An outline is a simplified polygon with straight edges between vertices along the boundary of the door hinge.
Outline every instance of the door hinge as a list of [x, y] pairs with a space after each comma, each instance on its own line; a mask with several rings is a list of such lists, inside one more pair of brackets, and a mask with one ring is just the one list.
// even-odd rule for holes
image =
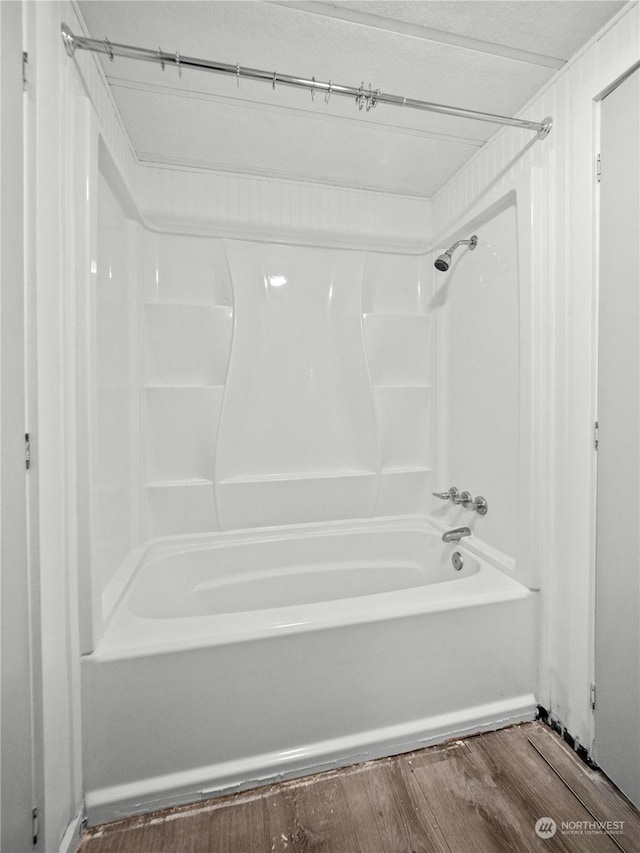
[[38, 823], [38, 808], [33, 806], [32, 813], [32, 839], [34, 847], [37, 843], [38, 839], [38, 832], [39, 828]]
[[599, 425], [598, 421], [594, 421], [594, 449], [597, 451], [599, 448]]
[[596, 158], [596, 169], [595, 174], [597, 183], [601, 183], [601, 173], [602, 175], [601, 166], [602, 166], [601, 159], [601, 154], [598, 154]]
[[25, 51], [23, 51], [22, 56], [22, 73], [23, 87], [23, 91], [27, 91], [28, 83], [27, 71], [28, 59], [28, 53]]
[[591, 683], [590, 688], [590, 695], [591, 709], [595, 711], [596, 703], [596, 685], [593, 683]]
[[31, 453], [30, 434], [25, 432], [25, 466], [28, 471], [31, 466]]

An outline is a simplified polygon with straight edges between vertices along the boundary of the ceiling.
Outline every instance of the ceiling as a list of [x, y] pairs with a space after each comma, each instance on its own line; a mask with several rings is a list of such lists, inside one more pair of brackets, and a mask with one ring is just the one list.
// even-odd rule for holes
[[[357, 87], [362, 83], [390, 94], [508, 116], [516, 115], [556, 72], [626, 4], [612, 0], [488, 0], [360, 2], [261, 2], [254, 0], [179, 2], [81, 0], [77, 4], [90, 37], [174, 53]], [[176, 68], [121, 58], [99, 57], [134, 151], [140, 162], [307, 181], [430, 197], [500, 128], [493, 124], [379, 103], [375, 109], [359, 111], [354, 99], [317, 93], [313, 101], [308, 90], [242, 79], [186, 69], [180, 78]]]

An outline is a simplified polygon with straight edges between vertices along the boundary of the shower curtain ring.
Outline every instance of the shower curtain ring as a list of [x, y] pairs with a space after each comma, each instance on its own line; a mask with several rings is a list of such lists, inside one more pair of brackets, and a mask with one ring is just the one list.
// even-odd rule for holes
[[371, 102], [372, 100], [373, 95], [371, 83], [370, 82], [368, 90], [368, 93], [366, 97], [366, 111], [370, 111], [372, 104]]
[[164, 73], [165, 69], [165, 63], [162, 49], [160, 46], [158, 52], [159, 60], [161, 65], [161, 69]]
[[275, 90], [276, 86], [276, 71], [273, 72], [272, 89]]
[[178, 71], [180, 79], [182, 75], [182, 72], [180, 62], [180, 56], [178, 51], [176, 51], [175, 58], [176, 64]]
[[312, 78], [311, 97], [312, 101], [315, 101], [315, 77]]
[[330, 98], [332, 93], [332, 82], [333, 81], [329, 80], [329, 86], [327, 91], [325, 95], [325, 99], [324, 100], [325, 104], [328, 104]]
[[364, 83], [362, 80], [361, 86], [355, 99], [360, 111], [363, 108], [365, 95], [364, 94]]
[[104, 41], [105, 49], [108, 55], [111, 62], [114, 62], [114, 55], [112, 46], [108, 38], [105, 37], [103, 41]]
[[239, 88], [240, 84], [240, 66], [238, 62], [236, 65], [236, 72], [237, 88]]

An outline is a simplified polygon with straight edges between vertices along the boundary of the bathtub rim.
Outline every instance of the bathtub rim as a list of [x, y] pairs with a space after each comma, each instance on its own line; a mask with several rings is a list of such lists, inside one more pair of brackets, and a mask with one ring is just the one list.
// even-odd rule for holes
[[96, 660], [116, 660], [182, 652], [197, 649], [265, 639], [286, 635], [402, 618], [446, 610], [450, 611], [526, 598], [534, 593], [467, 547], [467, 541], [443, 544], [443, 549], [469, 551], [480, 564], [477, 572], [470, 576], [443, 581], [430, 585], [352, 598], [258, 611], [244, 611], [239, 613], [154, 619], [138, 616], [127, 607], [126, 598], [138, 572], [148, 556], [153, 555], [153, 560], [191, 550], [304, 538], [323, 538], [329, 534], [346, 536], [356, 533], [422, 532], [435, 538], [441, 534], [426, 517], [408, 517], [298, 525], [176, 537], [161, 537], [137, 552], [136, 560], [101, 636], [89, 656]]
[[[282, 538], [290, 539], [299, 536], [320, 536], [327, 533], [381, 531], [420, 529], [440, 536], [448, 528], [437, 517], [418, 514], [408, 514], [401, 516], [386, 516], [373, 518], [299, 523], [274, 527], [244, 528], [222, 531], [209, 531], [201, 533], [183, 534], [152, 538], [130, 551], [114, 574], [102, 596], [103, 606], [102, 633], [108, 627], [129, 586], [135, 572], [145, 559], [152, 554], [158, 554], [154, 559], [162, 557], [164, 551], [168, 555], [177, 550], [194, 550], [205, 547], [209, 543], [215, 546], [278, 540]], [[480, 538], [472, 536], [461, 543], [462, 548], [481, 560], [490, 564], [512, 579], [514, 564], [510, 558], [483, 542]]]

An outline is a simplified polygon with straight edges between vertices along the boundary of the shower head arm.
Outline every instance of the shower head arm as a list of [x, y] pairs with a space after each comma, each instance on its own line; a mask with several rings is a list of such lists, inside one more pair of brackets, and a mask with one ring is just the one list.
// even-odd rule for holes
[[447, 251], [448, 254], [452, 254], [456, 250], [458, 246], [463, 245], [468, 245], [470, 251], [473, 251], [477, 246], [478, 239], [476, 235], [473, 235], [470, 239], [464, 240], [460, 240], [453, 244]]

